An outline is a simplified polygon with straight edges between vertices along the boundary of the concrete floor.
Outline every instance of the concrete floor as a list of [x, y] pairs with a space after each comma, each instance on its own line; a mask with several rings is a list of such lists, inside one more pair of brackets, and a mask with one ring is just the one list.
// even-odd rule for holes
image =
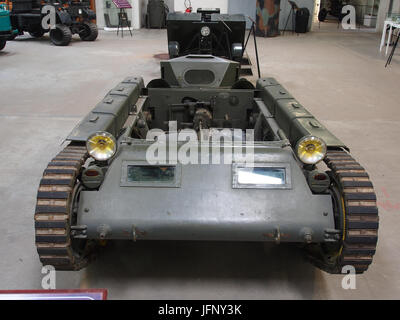
[[[301, 36], [288, 35], [270, 39], [259, 39], [262, 75], [275, 77], [304, 105], [351, 148], [353, 154], [369, 171], [378, 193], [381, 220], [380, 239], [374, 262], [366, 274], [357, 277], [357, 289], [348, 291], [341, 289], [342, 277], [325, 274], [306, 263], [294, 247], [243, 243], [178, 243], [174, 242], [114, 243], [86, 270], [74, 273], [57, 272], [57, 288], [108, 288], [110, 299], [283, 299], [400, 299], [400, 237], [398, 229], [400, 222], [400, 168], [398, 164], [400, 153], [400, 97], [398, 85], [400, 74], [400, 50], [389, 68], [384, 68], [384, 57], [378, 53], [379, 35], [360, 32], [346, 32], [325, 25], [320, 29]], [[54, 47], [46, 37], [37, 41], [27, 36], [8, 43], [6, 49], [0, 53], [0, 164], [0, 197], [2, 221], [0, 225], [0, 289], [41, 289], [41, 267], [34, 246], [33, 216], [37, 186], [47, 162], [60, 150], [63, 139], [77, 123], [111, 88], [127, 75], [143, 75], [146, 82], [158, 76], [158, 62], [152, 55], [166, 52], [166, 31], [142, 30], [134, 32], [134, 37], [117, 38], [115, 34], [101, 32], [98, 41], [92, 44], [76, 40], [68, 47]]]

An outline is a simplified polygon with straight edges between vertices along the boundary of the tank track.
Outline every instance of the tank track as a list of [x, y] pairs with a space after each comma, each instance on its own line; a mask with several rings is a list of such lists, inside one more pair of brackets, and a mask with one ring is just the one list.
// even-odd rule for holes
[[38, 253], [41, 261], [43, 265], [50, 265], [54, 266], [56, 270], [78, 270], [84, 268], [89, 261], [90, 256], [87, 244], [85, 241], [85, 250], [79, 253], [74, 249], [71, 237], [71, 222], [73, 214], [72, 207], [74, 193], [82, 167], [88, 157], [86, 147], [82, 146], [75, 146], [71, 144], [61, 151], [48, 165], [43, 174], [37, 194], [37, 200], [34, 219], [35, 221], [35, 240]]
[[375, 192], [372, 184], [366, 171], [359, 163], [355, 161], [347, 151], [341, 150], [332, 150], [327, 153], [325, 160], [326, 165], [331, 169], [331, 177], [335, 182], [341, 197], [341, 225], [343, 232], [341, 240], [341, 248], [329, 260], [313, 255], [310, 257], [313, 263], [321, 269], [330, 273], [338, 274], [342, 273], [342, 268], [349, 265], [354, 267], [358, 274], [362, 273], [367, 270], [373, 259], [376, 249], [378, 237], [379, 218]]

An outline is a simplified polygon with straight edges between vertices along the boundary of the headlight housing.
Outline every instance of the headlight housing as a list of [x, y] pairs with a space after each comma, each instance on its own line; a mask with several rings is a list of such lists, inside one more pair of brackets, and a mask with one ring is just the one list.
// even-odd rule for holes
[[115, 138], [109, 132], [97, 132], [91, 135], [87, 140], [86, 144], [87, 150], [90, 156], [99, 161], [106, 161], [113, 157], [116, 152], [117, 148], [117, 143]]
[[325, 158], [327, 149], [326, 143], [320, 138], [313, 136], [306, 136], [298, 141], [296, 148], [296, 152], [298, 157], [303, 163], [308, 164], [316, 164]]
[[207, 26], [203, 26], [201, 29], [201, 35], [204, 37], [208, 37], [211, 33], [211, 31], [209, 27]]

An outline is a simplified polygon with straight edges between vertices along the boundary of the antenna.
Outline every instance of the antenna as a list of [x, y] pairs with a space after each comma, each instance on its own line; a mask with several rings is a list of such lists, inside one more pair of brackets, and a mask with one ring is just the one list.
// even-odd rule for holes
[[258, 77], [261, 78], [261, 76], [259, 60], [258, 50], [256, 36], [256, 27], [255, 29], [256, 22], [249, 16], [246, 17], [252, 22], [252, 25], [249, 33], [244, 47], [243, 52], [244, 53], [247, 47], [248, 42], [251, 35], [251, 33], [253, 33], [255, 49], [256, 58], [258, 74]]

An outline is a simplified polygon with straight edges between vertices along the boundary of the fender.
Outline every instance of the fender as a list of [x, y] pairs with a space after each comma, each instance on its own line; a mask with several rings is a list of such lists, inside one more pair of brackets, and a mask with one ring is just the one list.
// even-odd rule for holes
[[89, 20], [93, 20], [96, 19], [96, 13], [92, 10], [88, 8], [84, 8], [86, 9], [83, 9], [84, 16]]
[[305, 108], [280, 84], [273, 78], [262, 78], [257, 81], [257, 88], [261, 93], [261, 97], [282, 130], [293, 146], [295, 146], [302, 137], [309, 135], [314, 135], [323, 139], [326, 143], [328, 148], [332, 149], [343, 148], [348, 150], [347, 146], [335, 136], [324, 126]]
[[144, 88], [144, 83], [142, 77], [128, 77], [120, 83], [106, 95], [104, 99], [99, 103], [96, 106], [73, 130], [66, 140], [78, 142], [85, 142], [91, 134], [97, 131], [105, 131], [110, 133], [116, 137], [127, 119], [132, 106], [134, 106], [139, 98], [141, 90]]
[[72, 24], [72, 20], [70, 14], [67, 12], [63, 10], [60, 11], [56, 10], [57, 17], [56, 18], [57, 23], [65, 24], [66, 25], [70, 25]]

